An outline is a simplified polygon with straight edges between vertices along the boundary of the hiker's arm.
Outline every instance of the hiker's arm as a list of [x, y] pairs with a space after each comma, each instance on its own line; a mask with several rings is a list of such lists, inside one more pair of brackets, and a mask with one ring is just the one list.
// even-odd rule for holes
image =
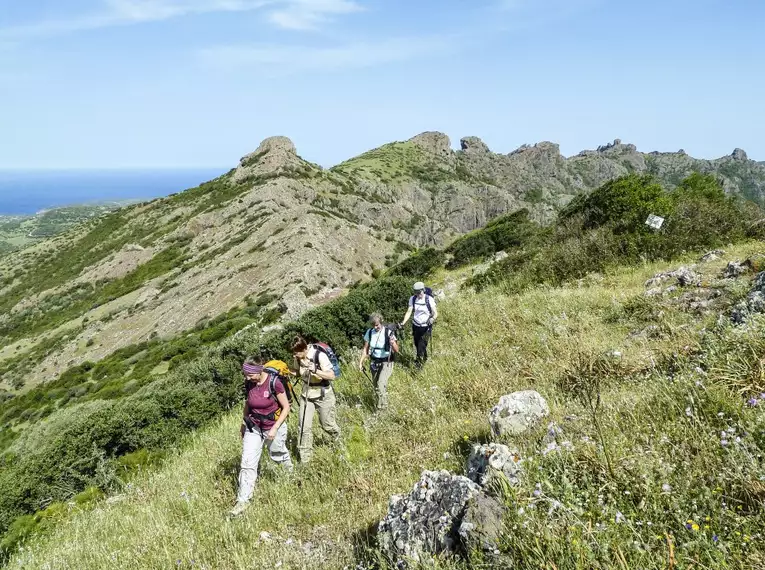
[[[330, 361], [328, 357], [324, 353], [320, 353], [318, 360], [318, 364], [315, 371], [312, 373], [319, 378], [325, 380], [335, 380], [335, 374]], [[327, 371], [323, 370], [323, 366], [330, 369]]]
[[277, 392], [276, 395], [277, 400], [282, 410], [281, 414], [267, 434], [268, 439], [275, 439], [277, 431], [286, 420], [290, 411], [290, 405], [285, 393], [283, 392]]
[[397, 339], [393, 338], [390, 339], [390, 344], [393, 352], [398, 353], [399, 351], [399, 347]]
[[407, 311], [401, 324], [402, 326], [405, 325], [411, 316], [413, 309], [413, 308], [410, 304]]
[[359, 364], [359, 369], [363, 371], [363, 366], [368, 354], [369, 344], [369, 342], [365, 341], [364, 346], [362, 350], [360, 359]]
[[434, 300], [433, 305], [433, 314], [432, 319], [435, 321], [438, 317], [438, 312], [437, 305]]

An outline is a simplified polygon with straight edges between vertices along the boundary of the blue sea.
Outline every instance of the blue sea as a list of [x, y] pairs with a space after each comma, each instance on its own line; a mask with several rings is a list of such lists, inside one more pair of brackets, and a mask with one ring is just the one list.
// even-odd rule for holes
[[101, 170], [79, 171], [75, 170], [61, 171], [0, 171], [0, 215], [16, 215], [33, 214], [41, 210], [54, 207], [129, 199], [145, 200], [164, 196], [197, 186], [224, 173], [225, 169], [173, 170]]

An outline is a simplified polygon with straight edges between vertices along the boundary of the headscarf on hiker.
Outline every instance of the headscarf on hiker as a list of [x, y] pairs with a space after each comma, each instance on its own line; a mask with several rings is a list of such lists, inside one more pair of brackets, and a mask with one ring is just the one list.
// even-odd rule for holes
[[264, 447], [268, 449], [271, 459], [289, 471], [294, 468], [287, 446], [287, 425], [286, 420], [290, 412], [290, 405], [283, 382], [279, 377], [265, 369], [262, 358], [249, 358], [244, 363], [242, 369], [245, 379], [246, 397], [244, 405], [243, 419], [240, 432], [243, 440], [243, 447], [239, 479], [239, 487], [236, 505], [231, 513], [233, 517], [242, 513], [249, 504], [257, 479], [259, 462]]

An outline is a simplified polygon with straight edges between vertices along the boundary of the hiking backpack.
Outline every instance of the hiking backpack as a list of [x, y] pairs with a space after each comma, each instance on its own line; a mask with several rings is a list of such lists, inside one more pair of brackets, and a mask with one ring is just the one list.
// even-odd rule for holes
[[294, 387], [290, 378], [291, 372], [287, 364], [279, 360], [271, 360], [265, 364], [264, 371], [269, 372], [269, 389], [272, 398], [278, 402], [276, 398], [275, 385], [276, 379], [280, 380], [284, 388], [287, 399], [290, 404], [295, 400], [295, 394]]
[[325, 343], [318, 342], [312, 344], [316, 350], [313, 360], [315, 366], [319, 370], [319, 351], [325, 353], [328, 357], [333, 367], [335, 376], [335, 380], [339, 378], [341, 374], [341, 371], [338, 358], [336, 354], [332, 349], [332, 348]]
[[[389, 324], [383, 324], [385, 332], [385, 341], [383, 351], [393, 354], [391, 350], [391, 342], [390, 338], [395, 332], [399, 327], [398, 323], [393, 323]], [[370, 340], [370, 355], [372, 350], [371, 343], [371, 339], [375, 329], [371, 328], [366, 332], [369, 336]]]
[[[434, 298], [432, 290], [430, 287], [425, 287], [424, 291], [425, 293], [425, 303], [431, 317], [433, 317], [433, 309], [431, 305], [431, 301], [430, 299]], [[413, 295], [410, 300], [413, 306], [416, 300], [417, 295]]]

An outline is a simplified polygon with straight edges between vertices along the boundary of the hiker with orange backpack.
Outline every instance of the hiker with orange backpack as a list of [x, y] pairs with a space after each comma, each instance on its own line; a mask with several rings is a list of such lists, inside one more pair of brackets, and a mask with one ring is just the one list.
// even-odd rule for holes
[[319, 422], [324, 431], [337, 441], [342, 433], [336, 421], [336, 400], [332, 382], [340, 376], [339, 362], [333, 350], [324, 343], [309, 344], [299, 335], [293, 343], [292, 350], [295, 361], [295, 366], [303, 382], [300, 400], [298, 449], [301, 463], [308, 463], [312, 458], [313, 440], [312, 430], [314, 413], [318, 412]]
[[264, 366], [262, 358], [249, 358], [244, 363], [242, 368], [245, 379], [246, 400], [244, 406], [243, 420], [240, 431], [243, 443], [237, 502], [230, 513], [231, 517], [240, 516], [249, 506], [257, 478], [259, 462], [264, 447], [266, 447], [272, 460], [280, 464], [288, 471], [293, 471], [293, 464], [287, 446], [287, 426], [286, 419], [290, 412], [290, 401], [293, 396], [292, 387], [287, 376], [289, 372], [287, 365], [280, 361], [269, 361]]
[[412, 317], [413, 333], [413, 339], [417, 354], [415, 364], [418, 369], [424, 365], [428, 358], [427, 346], [432, 334], [433, 325], [438, 317], [436, 302], [431, 289], [425, 286], [423, 282], [418, 282], [413, 285], [414, 295], [409, 298], [408, 309], [400, 326], [404, 326], [411, 316]]

